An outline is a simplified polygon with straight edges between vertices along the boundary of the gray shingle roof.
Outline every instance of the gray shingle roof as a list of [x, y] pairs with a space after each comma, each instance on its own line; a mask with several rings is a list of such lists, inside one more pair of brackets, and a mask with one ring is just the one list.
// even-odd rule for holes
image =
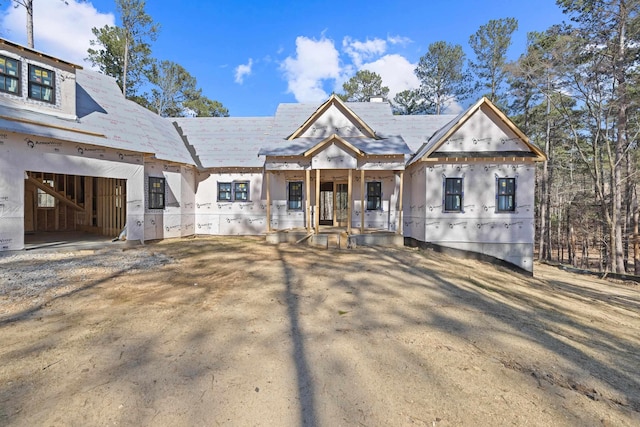
[[156, 154], [155, 158], [193, 165], [193, 159], [170, 121], [162, 118], [148, 110], [124, 98], [113, 78], [91, 71], [77, 70], [76, 79], [76, 106], [77, 120], [66, 119], [47, 114], [4, 105], [0, 105], [0, 122], [0, 128], [8, 130], [37, 136], [136, 152]]
[[[401, 136], [391, 136], [381, 139], [368, 138], [358, 137], [342, 137], [340, 138], [362, 151], [366, 154], [375, 155], [411, 154], [412, 152], [406, 144]], [[273, 156], [292, 156], [301, 155], [308, 150], [327, 139], [326, 137], [317, 138], [303, 137], [285, 141], [278, 144], [273, 144], [260, 150], [258, 155]]]
[[178, 129], [194, 149], [200, 166], [205, 168], [222, 167], [262, 167], [265, 160], [258, 157], [258, 152], [261, 146], [264, 145], [273, 123], [273, 117], [236, 118], [232, 117], [213, 117], [211, 118], [177, 118], [171, 119], [178, 125]]

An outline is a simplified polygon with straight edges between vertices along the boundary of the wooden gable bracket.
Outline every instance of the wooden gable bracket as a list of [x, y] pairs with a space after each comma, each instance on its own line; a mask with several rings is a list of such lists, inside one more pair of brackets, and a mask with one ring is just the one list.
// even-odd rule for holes
[[439, 149], [444, 143], [449, 138], [484, 105], [488, 107], [510, 130], [514, 132], [519, 139], [529, 148], [531, 152], [535, 154], [534, 161], [545, 161], [546, 157], [542, 150], [530, 142], [528, 137], [501, 111], [487, 98], [483, 97], [478, 102], [468, 109], [448, 131], [423, 155], [422, 159], [424, 159]]
[[331, 105], [337, 104], [340, 108], [344, 109], [351, 118], [353, 120], [358, 124], [360, 128], [368, 137], [377, 139], [377, 137], [374, 130], [370, 127], [352, 110], [336, 95], [332, 94], [327, 101], [320, 105], [316, 111], [292, 134], [285, 139], [292, 140], [299, 137], [301, 135], [325, 112], [329, 109]]
[[343, 145], [347, 148], [352, 151], [358, 156], [364, 156], [365, 154], [364, 152], [348, 142], [338, 135], [333, 133], [332, 135], [320, 142], [310, 149], [304, 152], [303, 155], [304, 157], [308, 157], [319, 151], [333, 142], [336, 141]]

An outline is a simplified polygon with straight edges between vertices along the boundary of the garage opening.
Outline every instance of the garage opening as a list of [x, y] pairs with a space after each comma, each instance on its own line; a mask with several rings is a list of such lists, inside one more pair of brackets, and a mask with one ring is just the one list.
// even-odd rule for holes
[[78, 235], [89, 233], [93, 235], [115, 237], [119, 235], [126, 223], [126, 180], [122, 179], [72, 175], [29, 171], [26, 175], [25, 188], [25, 243], [29, 240], [46, 240], [46, 236], [51, 233], [74, 233]]

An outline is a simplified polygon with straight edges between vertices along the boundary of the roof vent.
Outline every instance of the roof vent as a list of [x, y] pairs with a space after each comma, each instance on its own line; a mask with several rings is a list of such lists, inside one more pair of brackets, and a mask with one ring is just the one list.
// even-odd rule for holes
[[384, 102], [384, 97], [381, 95], [373, 95], [375, 96], [371, 96], [369, 102], [380, 102], [378, 103]]

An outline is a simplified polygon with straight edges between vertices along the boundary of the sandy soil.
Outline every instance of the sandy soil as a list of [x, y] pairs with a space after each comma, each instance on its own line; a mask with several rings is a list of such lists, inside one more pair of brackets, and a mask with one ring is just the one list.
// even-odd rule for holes
[[0, 256], [0, 425], [27, 426], [185, 425], [320, 426], [361, 425], [367, 426], [548, 425], [640, 425], [640, 286], [582, 276], [536, 264], [534, 279], [482, 262], [456, 259], [438, 253], [407, 248], [362, 248], [340, 251], [289, 245], [270, 246], [257, 237], [178, 239], [129, 249], [56, 253], [20, 253]]

